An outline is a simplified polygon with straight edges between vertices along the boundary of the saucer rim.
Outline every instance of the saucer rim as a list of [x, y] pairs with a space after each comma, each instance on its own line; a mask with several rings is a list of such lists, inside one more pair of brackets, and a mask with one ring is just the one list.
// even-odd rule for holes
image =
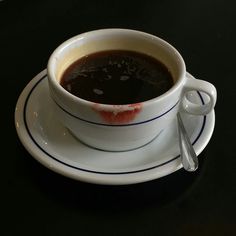
[[[81, 181], [98, 184], [120, 185], [127, 184], [131, 184], [143, 182], [150, 180], [157, 179], [172, 173], [180, 169], [182, 165], [179, 159], [179, 155], [173, 158], [166, 162], [148, 168], [135, 171], [117, 173], [119, 172], [103, 172], [84, 169], [69, 165], [69, 164], [54, 158], [48, 152], [38, 145], [32, 136], [30, 131], [28, 130], [27, 123], [25, 120], [26, 106], [27, 101], [30, 96], [30, 93], [34, 90], [33, 88], [42, 80], [47, 76], [47, 71], [45, 69], [33, 78], [27, 85], [23, 90], [17, 102], [15, 113], [15, 124], [18, 136], [23, 145], [26, 149], [35, 159], [48, 168], [58, 173], [71, 178]], [[198, 141], [198, 139], [204, 134], [202, 134], [208, 123], [208, 131], [205, 140], [198, 150], [196, 150], [198, 155], [201, 153], [208, 143], [212, 135], [214, 129], [215, 121], [215, 114], [213, 110], [211, 113], [204, 117], [203, 126], [202, 126], [197, 138], [195, 139], [194, 143]], [[167, 171], [157, 171], [162, 167], [166, 167]], [[47, 158], [43, 158], [42, 156], [46, 155]], [[177, 162], [177, 167], [176, 164], [176, 160]]]

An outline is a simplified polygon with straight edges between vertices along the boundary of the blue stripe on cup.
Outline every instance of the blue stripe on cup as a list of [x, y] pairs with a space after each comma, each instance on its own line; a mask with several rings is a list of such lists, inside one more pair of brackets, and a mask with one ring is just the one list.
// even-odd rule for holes
[[160, 118], [168, 113], [172, 110], [178, 105], [179, 101], [179, 100], [169, 109], [163, 113], [153, 118], [143, 121], [134, 123], [122, 124], [108, 124], [95, 122], [84, 119], [71, 113], [64, 108], [60, 105], [52, 98], [52, 99], [57, 106], [63, 111], [69, 115], [75, 118], [88, 123], [97, 125], [106, 126], [119, 126], [117, 127], [124, 126], [133, 126], [142, 124], [150, 122]]

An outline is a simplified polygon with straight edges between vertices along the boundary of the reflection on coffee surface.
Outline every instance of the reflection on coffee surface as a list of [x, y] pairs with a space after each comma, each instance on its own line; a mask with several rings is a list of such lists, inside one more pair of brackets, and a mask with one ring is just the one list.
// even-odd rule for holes
[[64, 72], [60, 81], [61, 85], [69, 92], [76, 96], [86, 100], [98, 103], [119, 105], [124, 104], [139, 103], [156, 97], [164, 93], [173, 86], [173, 79], [167, 67], [155, 58], [138, 52], [122, 50], [109, 50], [90, 54], [79, 59], [69, 66]]

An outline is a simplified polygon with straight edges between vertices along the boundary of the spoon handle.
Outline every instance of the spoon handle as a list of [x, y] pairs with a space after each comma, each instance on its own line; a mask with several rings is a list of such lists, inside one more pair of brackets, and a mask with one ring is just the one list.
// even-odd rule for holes
[[182, 119], [179, 113], [177, 115], [178, 125], [179, 141], [180, 151], [181, 161], [184, 168], [186, 170], [191, 172], [196, 170], [198, 167], [198, 160], [197, 156], [185, 129]]

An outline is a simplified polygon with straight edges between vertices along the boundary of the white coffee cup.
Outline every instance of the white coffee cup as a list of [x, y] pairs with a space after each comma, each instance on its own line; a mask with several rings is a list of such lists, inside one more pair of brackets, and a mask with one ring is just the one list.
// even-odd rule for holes
[[[187, 75], [184, 60], [176, 49], [165, 41], [153, 35], [138, 31], [126, 29], [102, 29], [81, 34], [74, 37], [61, 44], [52, 54], [49, 60], [47, 69], [50, 92], [52, 98], [54, 102], [54, 108], [57, 116], [63, 123], [79, 140], [88, 145], [99, 149], [111, 151], [124, 151], [134, 149], [143, 146], [151, 141], [173, 121], [179, 110], [196, 115], [204, 115], [210, 112], [214, 108], [216, 101], [216, 90], [214, 86], [208, 82], [195, 79]], [[116, 49], [137, 51], [152, 56], [162, 62], [170, 71], [174, 80], [174, 85], [165, 93], [153, 99], [135, 104], [119, 105], [111, 105], [94, 103], [75, 96], [63, 88], [60, 84], [60, 80], [63, 73], [73, 62], [86, 55], [97, 52], [107, 50], [114, 50]], [[204, 105], [193, 104], [186, 95], [187, 91], [197, 90], [206, 93], [209, 97], [209, 102]]]

